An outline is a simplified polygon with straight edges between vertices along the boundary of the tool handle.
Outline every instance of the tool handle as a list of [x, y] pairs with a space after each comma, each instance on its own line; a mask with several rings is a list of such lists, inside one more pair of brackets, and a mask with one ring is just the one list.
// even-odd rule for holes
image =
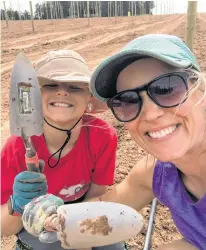
[[153, 227], [153, 223], [155, 215], [157, 204], [157, 200], [155, 197], [152, 202], [150, 214], [149, 222], [147, 231], [145, 240], [145, 244], [143, 250], [149, 250], [150, 248], [151, 235], [152, 233]]
[[23, 138], [25, 146], [26, 152], [25, 156], [25, 160], [27, 167], [28, 171], [39, 172], [40, 172], [39, 163], [39, 161], [36, 151], [33, 146], [29, 137], [28, 137], [23, 134], [22, 138]]
[[26, 150], [25, 159], [28, 171], [39, 172], [40, 172], [39, 165], [39, 160], [37, 155], [36, 152], [31, 152], [31, 150]]

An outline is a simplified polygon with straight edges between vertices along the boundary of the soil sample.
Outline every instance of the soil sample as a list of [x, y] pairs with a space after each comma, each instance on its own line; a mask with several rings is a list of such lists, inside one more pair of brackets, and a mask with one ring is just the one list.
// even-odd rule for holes
[[82, 227], [83, 228], [79, 231], [82, 233], [86, 233], [89, 232], [93, 235], [100, 235], [104, 236], [109, 235], [110, 232], [112, 232], [112, 227], [109, 226], [108, 219], [106, 215], [102, 215], [104, 216], [100, 216], [93, 219], [87, 219], [81, 222], [80, 227]]

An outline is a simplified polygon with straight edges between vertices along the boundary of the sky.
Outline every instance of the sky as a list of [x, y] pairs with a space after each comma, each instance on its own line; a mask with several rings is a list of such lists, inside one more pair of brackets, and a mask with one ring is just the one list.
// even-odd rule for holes
[[[154, 0], [155, 3], [157, 7], [155, 8], [154, 8], [153, 12], [154, 14], [158, 14], [162, 13], [162, 14], [182, 13], [186, 13], [187, 9], [187, 4], [188, 0]], [[5, 0], [6, 6], [6, 8], [10, 8], [10, 7], [15, 10], [22, 11], [26, 10], [30, 11], [30, 9], [29, 0]], [[206, 12], [206, 0], [198, 0], [198, 12]], [[32, 0], [33, 10], [36, 3], [39, 3], [44, 1], [38, 0]], [[0, 6], [1, 9], [4, 9], [3, 2], [4, 1], [1, 1]]]

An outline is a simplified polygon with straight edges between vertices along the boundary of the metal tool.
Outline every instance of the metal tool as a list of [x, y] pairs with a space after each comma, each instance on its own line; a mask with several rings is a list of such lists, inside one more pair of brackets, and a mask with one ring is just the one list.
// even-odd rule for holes
[[[107, 245], [114, 244], [133, 237], [137, 235], [141, 231], [143, 224], [143, 219], [141, 215], [135, 210], [130, 207], [118, 203], [108, 202], [84, 202], [73, 204], [65, 205], [58, 207], [56, 220], [52, 221], [54, 226], [53, 227], [57, 229], [57, 238], [61, 240], [63, 248], [70, 249], [94, 247]], [[44, 242], [48, 235], [49, 234], [40, 236], [40, 241]]]
[[153, 227], [153, 223], [155, 215], [157, 203], [157, 199], [155, 197], [152, 202], [151, 208], [149, 221], [148, 226], [147, 232], [146, 235], [145, 242], [143, 250], [149, 250], [150, 248], [151, 235], [152, 233]]
[[25, 158], [28, 170], [31, 171], [39, 172], [39, 163], [37, 155], [35, 150], [31, 142], [30, 137], [34, 135], [40, 136], [43, 132], [43, 125], [42, 102], [40, 89], [37, 77], [34, 69], [32, 65], [24, 53], [21, 52], [17, 55], [15, 63], [13, 67], [11, 78], [10, 95], [10, 133], [17, 136], [22, 137], [25, 146], [26, 152]]

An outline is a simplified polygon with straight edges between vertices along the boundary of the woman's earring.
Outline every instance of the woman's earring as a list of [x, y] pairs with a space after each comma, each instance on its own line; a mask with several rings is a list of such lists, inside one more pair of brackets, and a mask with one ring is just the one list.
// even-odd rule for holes
[[93, 104], [92, 103], [88, 103], [88, 109], [90, 113], [93, 109]]

